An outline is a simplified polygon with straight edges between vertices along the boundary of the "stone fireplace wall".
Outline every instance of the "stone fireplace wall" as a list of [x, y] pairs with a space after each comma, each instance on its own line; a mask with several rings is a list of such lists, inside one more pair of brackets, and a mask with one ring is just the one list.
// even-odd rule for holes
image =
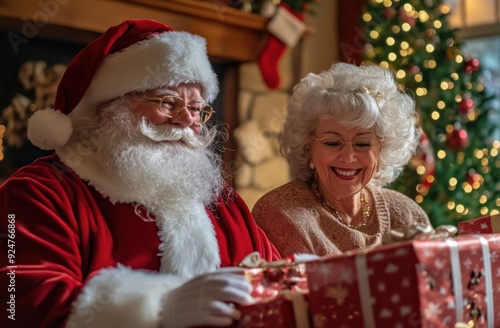
[[240, 69], [239, 120], [239, 125], [234, 131], [234, 137], [237, 143], [237, 161], [234, 173], [234, 184], [236, 189], [244, 199], [251, 210], [257, 200], [268, 191], [288, 182], [291, 178], [287, 162], [279, 152], [278, 135], [281, 129], [286, 113], [286, 106], [290, 91], [294, 83], [293, 78], [293, 67], [291, 63], [291, 53], [286, 53], [280, 62], [281, 84], [280, 88], [276, 90], [269, 90], [265, 85], [261, 77], [259, 69], [256, 63], [243, 64]]
[[281, 185], [286, 183], [292, 179], [287, 162], [279, 152], [278, 136], [286, 115], [286, 106], [291, 89], [299, 80], [309, 72], [318, 73], [326, 69], [339, 58], [338, 47], [338, 38], [336, 22], [332, 17], [337, 17], [338, 6], [337, 1], [323, 1], [319, 2], [321, 9], [317, 14], [307, 16], [306, 23], [310, 30], [294, 49], [288, 49], [280, 60], [278, 69], [280, 73], [281, 83], [279, 88], [275, 90], [269, 90], [263, 82], [258, 66], [255, 62], [240, 65], [238, 116], [239, 122], [232, 135], [237, 144], [237, 159], [234, 172], [233, 181], [236, 189], [246, 202], [251, 210], [256, 201], [267, 192]]

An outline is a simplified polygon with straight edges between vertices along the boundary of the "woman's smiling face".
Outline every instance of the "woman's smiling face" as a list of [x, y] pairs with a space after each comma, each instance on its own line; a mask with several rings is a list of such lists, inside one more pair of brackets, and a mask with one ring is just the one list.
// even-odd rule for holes
[[319, 122], [314, 132], [317, 137], [312, 140], [311, 149], [311, 158], [315, 166], [319, 186], [323, 192], [336, 199], [340, 199], [358, 193], [365, 187], [375, 174], [377, 170], [379, 155], [379, 144], [372, 129], [351, 128], [347, 128], [337, 123], [333, 117]]

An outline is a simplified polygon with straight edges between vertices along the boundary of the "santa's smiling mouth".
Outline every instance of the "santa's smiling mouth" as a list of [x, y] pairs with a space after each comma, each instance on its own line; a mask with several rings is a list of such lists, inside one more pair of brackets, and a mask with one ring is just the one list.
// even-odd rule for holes
[[332, 170], [335, 174], [337, 176], [340, 178], [345, 179], [349, 179], [353, 178], [358, 175], [361, 170], [362, 169], [342, 169], [334, 167], [331, 167]]

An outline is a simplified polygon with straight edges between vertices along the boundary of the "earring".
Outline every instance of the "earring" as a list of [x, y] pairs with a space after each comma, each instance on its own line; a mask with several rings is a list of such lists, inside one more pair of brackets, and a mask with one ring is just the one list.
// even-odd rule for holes
[[315, 166], [313, 162], [312, 163], [312, 159], [309, 163], [309, 165], [308, 165], [311, 170], [314, 170], [315, 168]]

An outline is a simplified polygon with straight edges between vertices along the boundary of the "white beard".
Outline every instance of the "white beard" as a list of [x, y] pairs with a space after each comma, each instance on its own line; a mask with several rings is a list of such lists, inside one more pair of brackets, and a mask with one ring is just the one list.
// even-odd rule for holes
[[219, 249], [213, 226], [204, 207], [216, 199], [222, 189], [223, 181], [217, 159], [206, 146], [212, 139], [204, 141], [189, 128], [179, 129], [170, 125], [154, 126], [143, 120], [138, 124], [133, 123], [134, 118], [123, 105], [123, 101], [118, 101], [100, 110], [100, 118], [98, 127], [91, 127], [98, 120], [73, 118], [74, 126], [85, 126], [80, 130], [75, 130], [68, 146], [58, 152], [62, 160], [84, 179], [113, 202], [137, 203], [143, 205], [155, 215], [161, 241], [160, 250], [162, 257], [160, 271], [178, 274], [186, 278], [217, 269], [220, 265]]

